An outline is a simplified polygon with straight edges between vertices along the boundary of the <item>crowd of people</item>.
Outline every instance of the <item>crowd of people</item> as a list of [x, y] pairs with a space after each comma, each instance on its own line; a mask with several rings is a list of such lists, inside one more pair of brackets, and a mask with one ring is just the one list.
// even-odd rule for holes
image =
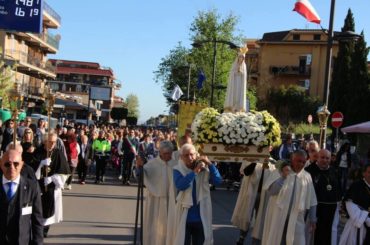
[[[193, 143], [189, 131], [177, 141], [176, 131], [164, 131], [153, 129], [118, 127], [105, 125], [95, 126], [75, 125], [67, 121], [53, 129], [46, 130], [47, 124], [41, 118], [36, 125], [27, 117], [14, 131], [14, 121], [8, 120], [2, 133], [1, 149], [2, 155], [0, 164], [3, 187], [0, 193], [0, 244], [23, 244], [28, 239], [34, 244], [42, 244], [43, 237], [48, 236], [49, 226], [62, 220], [62, 191], [72, 189], [74, 175], [78, 176], [78, 184], [85, 185], [89, 174], [94, 176], [90, 183], [101, 184], [105, 182], [107, 164], [114, 171], [115, 177], [124, 185], [130, 185], [133, 177], [142, 174], [146, 191], [144, 215], [144, 244], [213, 244], [212, 223], [212, 205], [209, 187], [221, 184], [228, 171], [223, 170], [224, 163], [214, 164], [205, 156], [199, 155], [197, 148]], [[313, 140], [299, 146], [293, 145], [289, 136], [270, 159], [261, 159], [261, 162], [244, 162], [241, 166], [233, 163], [228, 164], [240, 168], [241, 183], [238, 197], [231, 221], [241, 232], [236, 244], [244, 244], [247, 234], [251, 234], [254, 244], [365, 244], [370, 244], [370, 165], [364, 165], [361, 171], [357, 171], [358, 180], [349, 179], [349, 173], [354, 165], [349, 143], [344, 143], [335, 155], [325, 149], [320, 149], [319, 144]], [[337, 235], [340, 215], [347, 217], [347, 221], [341, 236]], [[29, 233], [21, 233], [25, 228]], [[17, 140], [14, 145], [14, 135]]]
[[[287, 135], [286, 141], [277, 149], [277, 163], [273, 158], [260, 163], [250, 163], [242, 165], [241, 170], [243, 177], [239, 194], [232, 218], [232, 224], [240, 229], [240, 234], [236, 244], [243, 245], [249, 232], [252, 237], [252, 244], [317, 244], [340, 245], [370, 244], [370, 167], [368, 163], [354, 168], [349, 142], [344, 142], [337, 153], [333, 153], [325, 149], [320, 149], [318, 142], [311, 140], [299, 146], [293, 145], [291, 135]], [[338, 230], [341, 217], [347, 221], [343, 230], [339, 235]], [[353, 178], [349, 178], [348, 173], [354, 170], [358, 174]]]

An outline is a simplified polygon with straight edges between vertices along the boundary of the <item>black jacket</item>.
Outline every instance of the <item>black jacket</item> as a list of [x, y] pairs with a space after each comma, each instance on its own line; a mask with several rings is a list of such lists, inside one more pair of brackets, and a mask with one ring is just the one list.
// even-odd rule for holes
[[[40, 190], [37, 182], [35, 181], [21, 176], [19, 185], [15, 197], [14, 195], [15, 200], [10, 202], [7, 201], [6, 194], [2, 185], [2, 181], [1, 180], [0, 196], [0, 244], [25, 245], [25, 244], [36, 245], [43, 245], [43, 222]], [[6, 217], [12, 207], [14, 211], [12, 217]], [[17, 221], [15, 222], [7, 222], [7, 220], [13, 220]], [[2, 174], [0, 174], [0, 181], [2, 178]], [[11, 241], [7, 240], [7, 236]]]

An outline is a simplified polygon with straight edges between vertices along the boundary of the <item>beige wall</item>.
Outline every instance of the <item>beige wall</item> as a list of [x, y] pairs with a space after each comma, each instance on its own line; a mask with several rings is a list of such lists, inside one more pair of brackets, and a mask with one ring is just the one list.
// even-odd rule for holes
[[[299, 41], [293, 41], [293, 35], [290, 35], [285, 39], [290, 41], [285, 41], [273, 43], [260, 42], [259, 62], [258, 66], [260, 74], [258, 78], [257, 85], [258, 95], [265, 99], [267, 90], [272, 87], [279, 87], [282, 85], [288, 85], [292, 84], [301, 85], [303, 80], [308, 79], [310, 80], [309, 96], [316, 96], [322, 99], [324, 91], [324, 82], [327, 44], [325, 40], [319, 42], [312, 41], [313, 37], [312, 33], [309, 34], [301, 35]], [[307, 55], [311, 55], [311, 65], [306, 67], [310, 69], [311, 73], [306, 75], [300, 74], [273, 74], [270, 70], [271, 66], [283, 67], [286, 66], [299, 66], [300, 56], [305, 56]], [[336, 56], [338, 48], [336, 43], [333, 46], [333, 56]], [[325, 37], [323, 34], [321, 38]]]

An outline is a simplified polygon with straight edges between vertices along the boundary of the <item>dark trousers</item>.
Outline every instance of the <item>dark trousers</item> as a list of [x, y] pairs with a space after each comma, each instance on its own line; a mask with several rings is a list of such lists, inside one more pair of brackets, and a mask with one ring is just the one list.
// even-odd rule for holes
[[72, 182], [73, 176], [75, 172], [76, 167], [72, 167], [70, 164], [70, 168], [71, 174], [68, 178], [66, 182], [67, 185], [70, 185]]
[[131, 174], [132, 165], [134, 160], [134, 156], [130, 156], [132, 155], [128, 156], [124, 156], [122, 161], [121, 164], [121, 174], [123, 177], [123, 182], [126, 182], [130, 180]]
[[82, 161], [79, 161], [77, 168], [78, 176], [80, 181], [85, 181], [86, 179], [87, 172], [88, 166], [86, 165], [84, 160], [80, 160]]
[[185, 240], [185, 241], [184, 245], [191, 245], [189, 244], [196, 245], [202, 245], [204, 242], [204, 234], [202, 222], [198, 222], [194, 223], [186, 223]]
[[100, 181], [104, 176], [105, 175], [106, 161], [106, 157], [104, 156], [98, 156], [94, 159], [96, 159], [96, 181]]
[[325, 204], [319, 203], [317, 206], [317, 221], [314, 239], [314, 244], [317, 245], [327, 244], [331, 244], [332, 225], [333, 223], [335, 212], [337, 208], [337, 204]]
[[338, 170], [339, 179], [341, 187], [342, 195], [343, 197], [347, 189], [348, 170], [348, 168], [339, 167]]

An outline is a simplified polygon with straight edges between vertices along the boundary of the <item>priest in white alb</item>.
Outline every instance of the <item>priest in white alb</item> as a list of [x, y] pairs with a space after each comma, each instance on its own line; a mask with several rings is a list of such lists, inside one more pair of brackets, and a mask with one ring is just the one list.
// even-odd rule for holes
[[366, 245], [370, 244], [370, 165], [368, 164], [363, 167], [362, 176], [363, 174], [363, 179], [354, 182], [350, 187], [346, 193], [344, 199], [349, 218], [346, 223], [340, 239], [339, 245]]
[[144, 177], [144, 185], [146, 186], [146, 190], [143, 225], [143, 244], [158, 245], [166, 245], [167, 222], [169, 207], [175, 204], [174, 193], [171, 192], [171, 184], [173, 181], [173, 168], [176, 164], [176, 162], [172, 160], [173, 144], [169, 141], [162, 141], [160, 144], [158, 157], [150, 160], [144, 165], [142, 159], [137, 160], [137, 168], [143, 167]]
[[279, 179], [274, 182], [270, 188], [271, 195], [277, 195], [276, 205], [270, 217], [266, 217], [266, 219], [270, 220], [270, 229], [264, 232], [264, 236], [262, 238], [262, 244], [271, 244], [302, 245], [306, 245], [306, 230], [305, 215], [307, 211], [308, 213], [309, 232], [314, 232], [316, 225], [316, 211], [317, 201], [314, 188], [310, 174], [303, 169], [306, 161], [307, 153], [301, 150], [296, 150], [291, 157], [291, 167], [292, 171], [285, 180]]
[[[231, 221], [233, 225], [237, 227], [240, 231], [240, 235], [237, 244], [243, 244], [249, 229], [254, 211], [255, 211], [255, 216], [261, 218], [262, 213], [259, 217], [258, 214], [259, 207], [264, 205], [264, 195], [265, 193], [262, 189], [266, 180], [270, 178], [272, 173], [275, 168], [273, 164], [269, 161], [263, 163], [243, 163], [240, 170], [241, 174], [244, 175], [239, 193], [235, 207], [233, 213]], [[261, 223], [258, 223], [259, 228]]]

